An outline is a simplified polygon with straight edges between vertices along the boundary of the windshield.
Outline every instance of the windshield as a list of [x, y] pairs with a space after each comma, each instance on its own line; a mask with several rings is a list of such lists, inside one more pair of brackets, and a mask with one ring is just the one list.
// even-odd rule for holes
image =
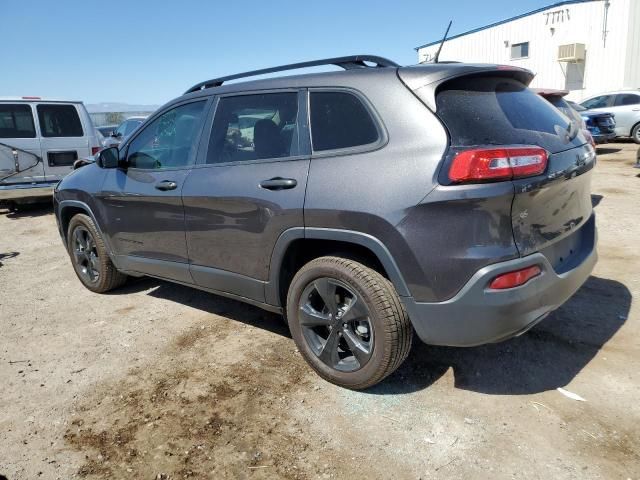
[[575, 110], [579, 112], [584, 111], [588, 110], [587, 109], [579, 104], [576, 103], [572, 101], [567, 101], [568, 104]]

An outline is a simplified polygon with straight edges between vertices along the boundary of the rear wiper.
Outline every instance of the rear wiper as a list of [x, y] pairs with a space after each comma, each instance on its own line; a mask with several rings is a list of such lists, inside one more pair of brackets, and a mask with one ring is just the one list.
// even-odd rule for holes
[[574, 121], [570, 121], [569, 124], [566, 129], [566, 133], [568, 141], [569, 142], [575, 139], [577, 136], [580, 130]]

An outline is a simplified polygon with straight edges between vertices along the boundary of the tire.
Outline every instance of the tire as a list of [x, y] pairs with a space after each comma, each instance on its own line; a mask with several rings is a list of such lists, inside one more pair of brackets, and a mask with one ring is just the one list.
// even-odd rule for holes
[[636, 144], [640, 144], [640, 122], [633, 127], [631, 134], [631, 138]]
[[[287, 297], [287, 320], [295, 343], [309, 365], [325, 380], [345, 388], [357, 390], [368, 388], [378, 383], [397, 369], [408, 356], [412, 343], [413, 329], [409, 319], [392, 284], [378, 272], [356, 261], [340, 257], [327, 256], [314, 259], [302, 267], [293, 278]], [[335, 349], [327, 347], [335, 345]]]
[[75, 272], [79, 279], [86, 288], [97, 293], [105, 293], [122, 285], [126, 282], [127, 276], [117, 271], [110, 259], [103, 240], [92, 219], [84, 214], [77, 214], [70, 220], [67, 237], [67, 248]]

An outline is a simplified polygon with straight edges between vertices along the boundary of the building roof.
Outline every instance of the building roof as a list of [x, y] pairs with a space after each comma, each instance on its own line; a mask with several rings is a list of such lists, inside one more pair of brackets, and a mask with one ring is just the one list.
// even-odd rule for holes
[[[449, 37], [445, 40], [447, 41], [474, 33], [490, 28], [506, 23], [544, 11], [549, 9], [556, 8], [566, 5], [572, 4], [585, 3], [595, 1], [603, 1], [601, 0], [564, 0], [550, 5], [506, 19], [480, 27], [455, 35]], [[416, 50], [441, 43], [442, 39], [437, 40], [414, 48]]]

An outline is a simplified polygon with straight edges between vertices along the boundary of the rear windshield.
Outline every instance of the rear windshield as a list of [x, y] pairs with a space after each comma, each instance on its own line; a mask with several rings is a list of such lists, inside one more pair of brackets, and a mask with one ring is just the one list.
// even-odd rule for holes
[[498, 145], [538, 145], [553, 153], [569, 149], [585, 143], [578, 124], [566, 116], [523, 84], [513, 79], [497, 77], [463, 77], [446, 83], [439, 91], [436, 98], [437, 114], [449, 130], [452, 146]]

